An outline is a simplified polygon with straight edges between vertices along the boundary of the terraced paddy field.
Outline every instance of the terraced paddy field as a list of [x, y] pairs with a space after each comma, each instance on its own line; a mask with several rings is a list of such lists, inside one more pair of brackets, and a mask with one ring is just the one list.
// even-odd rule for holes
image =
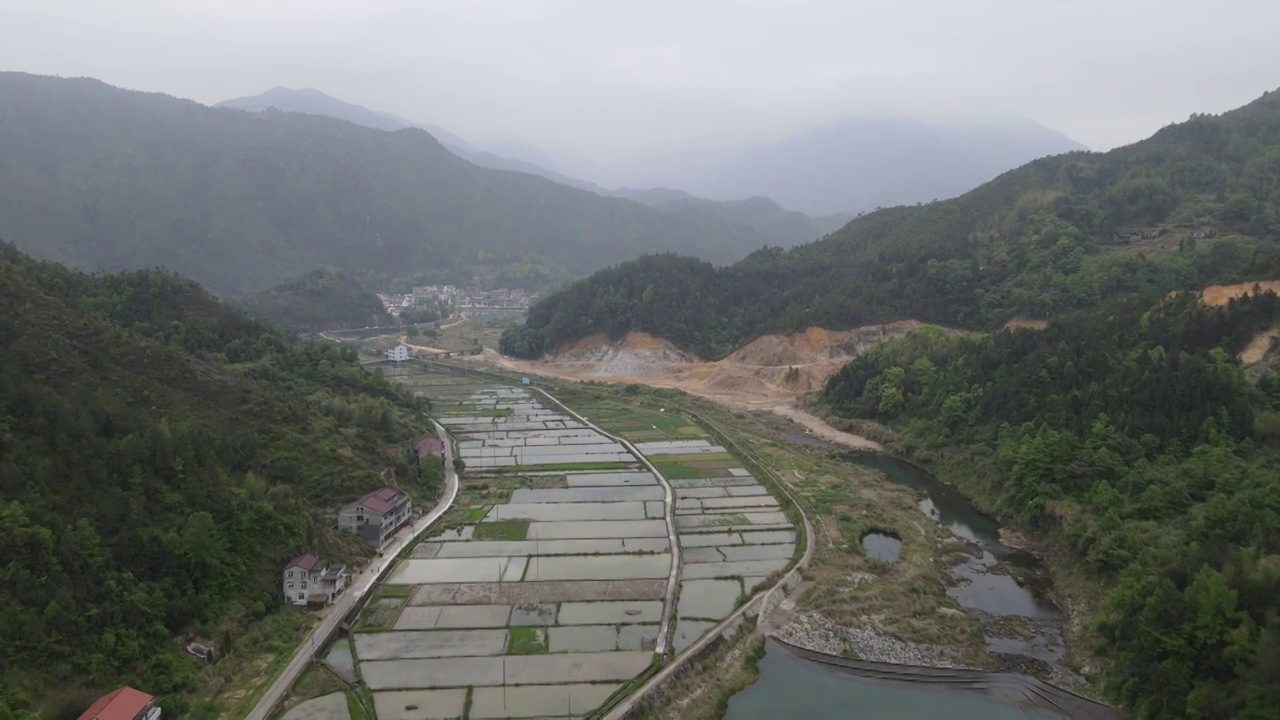
[[[588, 717], [730, 614], [768, 577], [787, 565], [795, 549], [794, 530], [772, 497], [729, 453], [683, 419], [646, 411], [626, 420], [625, 434], [610, 426], [611, 437], [532, 390], [446, 374], [408, 375], [415, 391], [428, 395], [466, 465], [459, 501], [431, 534], [406, 553], [386, 576], [337, 654], [364, 688], [379, 719]], [[656, 468], [687, 467], [694, 475], [669, 481], [651, 470], [646, 458]]]

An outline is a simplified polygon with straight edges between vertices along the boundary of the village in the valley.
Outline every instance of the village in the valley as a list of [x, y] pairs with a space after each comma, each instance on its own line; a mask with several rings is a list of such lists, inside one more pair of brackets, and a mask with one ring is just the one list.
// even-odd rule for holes
[[502, 288], [488, 289], [450, 285], [428, 285], [414, 287], [411, 293], [401, 294], [378, 293], [379, 298], [390, 315], [398, 317], [404, 310], [427, 306], [448, 306], [459, 311], [496, 311], [527, 310], [538, 297], [538, 292], [521, 289]]

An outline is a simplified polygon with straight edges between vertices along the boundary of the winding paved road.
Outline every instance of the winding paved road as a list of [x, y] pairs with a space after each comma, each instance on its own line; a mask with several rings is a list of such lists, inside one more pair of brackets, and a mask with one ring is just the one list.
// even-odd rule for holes
[[622, 445], [642, 463], [656, 478], [664, 489], [665, 520], [667, 525], [668, 537], [672, 560], [665, 597], [663, 613], [655, 653], [665, 657], [668, 631], [676, 606], [675, 595], [681, 568], [680, 547], [677, 536], [674, 518], [674, 509], [675, 501], [673, 488], [656, 466], [627, 439], [610, 433], [581, 415], [543, 389], [531, 386], [531, 389], [541, 394], [560, 407], [577, 420], [605, 437], [609, 438]]
[[443, 426], [432, 419], [439, 437], [446, 439], [444, 470], [446, 488], [444, 496], [432, 510], [412, 525], [400, 530], [372, 563], [354, 576], [350, 589], [331, 607], [327, 616], [300, 645], [282, 672], [265, 692], [252, 711], [245, 716], [247, 720], [266, 720], [285, 696], [316, 653], [336, 630], [343, 619], [365, 596], [383, 573], [396, 559], [397, 555], [448, 510], [455, 501], [459, 488], [459, 480], [453, 466], [453, 451], [452, 440]]

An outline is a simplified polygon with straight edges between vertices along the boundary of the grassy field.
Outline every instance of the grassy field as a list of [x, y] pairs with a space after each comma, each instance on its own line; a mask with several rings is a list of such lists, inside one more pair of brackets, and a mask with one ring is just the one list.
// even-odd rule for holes
[[210, 716], [236, 718], [246, 715], [266, 688], [288, 661], [291, 655], [315, 623], [315, 616], [291, 607], [276, 613], [237, 634], [233, 651], [210, 669], [213, 676], [206, 678], [212, 691], [211, 697], [203, 706], [211, 710]]
[[559, 472], [605, 470], [619, 470], [634, 469], [638, 464], [634, 462], [616, 461], [601, 461], [599, 462], [553, 463], [530, 465], [518, 465], [494, 468], [485, 468], [482, 472], [498, 475], [506, 475], [536, 472]]
[[481, 523], [477, 524], [472, 537], [476, 540], [525, 540], [527, 537], [530, 521], [526, 520], [504, 520], [493, 522]]
[[508, 641], [507, 654], [516, 655], [542, 654], [548, 652], [548, 646], [546, 629], [541, 627], [522, 627], [518, 626], [509, 628], [508, 635]]
[[285, 707], [290, 708], [309, 699], [326, 695], [331, 693], [345, 690], [346, 686], [344, 682], [330, 670], [321, 666], [314, 666], [301, 675], [290, 690], [290, 696]]
[[[966, 551], [964, 544], [920, 512], [914, 492], [885, 480], [879, 473], [841, 459], [831, 446], [816, 440], [785, 418], [769, 413], [734, 412], [714, 404], [676, 391], [647, 388], [630, 396], [619, 386], [546, 382], [562, 400], [582, 413], [617, 422], [624, 411], [665, 419], [669, 433], [700, 416], [720, 429], [783, 480], [814, 526], [814, 558], [803, 576], [806, 584], [796, 603], [800, 610], [817, 610], [839, 624], [868, 627], [908, 641], [970, 647], [981, 645], [980, 624], [946, 592], [953, 580], [948, 569], [958, 554]], [[870, 557], [861, 546], [860, 537], [872, 528], [890, 531], [903, 540], [899, 560], [891, 564]], [[670, 463], [667, 455], [650, 458], [669, 479], [712, 477], [723, 470], [705, 467], [688, 454]]]
[[667, 479], [684, 479], [730, 477], [728, 468], [741, 466], [738, 461], [730, 461], [726, 464], [718, 466], [714, 464], [709, 465], [677, 462], [668, 462], [651, 459], [652, 462]]
[[635, 717], [645, 720], [673, 720], [723, 717], [727, 709], [729, 698], [755, 681], [758, 676], [757, 664], [764, 651], [764, 640], [745, 629], [732, 640], [724, 643], [712, 653], [691, 665], [688, 672], [682, 673], [661, 687], [659, 691], [642, 702], [635, 708]]
[[705, 437], [705, 432], [696, 424], [675, 409], [662, 407], [654, 408], [626, 402], [626, 394], [618, 392], [616, 397], [590, 397], [581, 403], [573, 402], [573, 409], [605, 430], [635, 442], [692, 439]]

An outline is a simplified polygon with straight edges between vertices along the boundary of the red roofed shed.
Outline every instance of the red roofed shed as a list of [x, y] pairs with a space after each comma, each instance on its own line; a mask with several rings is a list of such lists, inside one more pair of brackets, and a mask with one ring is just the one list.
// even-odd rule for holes
[[160, 709], [154, 705], [154, 697], [131, 687], [126, 686], [101, 697], [83, 713], [79, 716], [78, 720], [154, 720], [160, 717]]
[[445, 446], [442, 440], [435, 438], [425, 438], [416, 444], [416, 451], [419, 459], [423, 459], [428, 455], [434, 455], [443, 459], [445, 451]]

